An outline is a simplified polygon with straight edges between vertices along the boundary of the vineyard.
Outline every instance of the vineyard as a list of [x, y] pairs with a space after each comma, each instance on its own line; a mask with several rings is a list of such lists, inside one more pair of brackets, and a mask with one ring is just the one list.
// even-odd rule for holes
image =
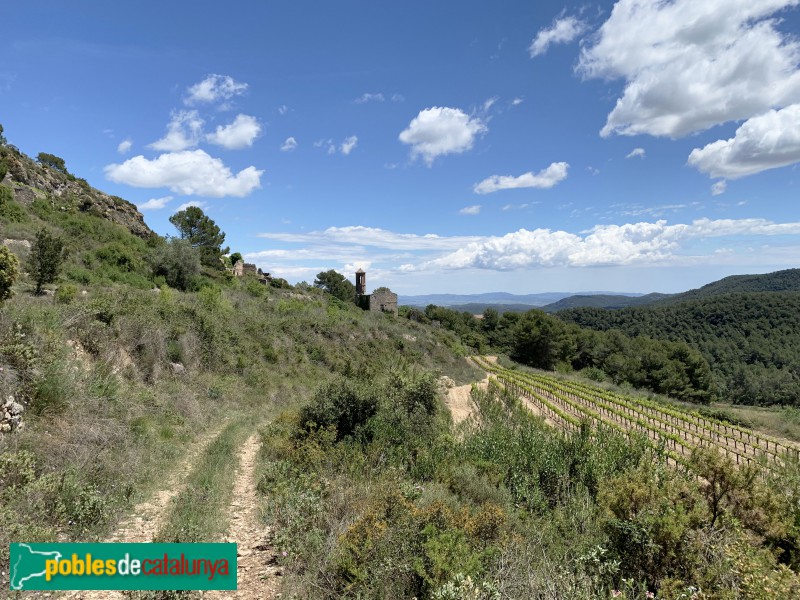
[[715, 447], [737, 464], [758, 463], [768, 468], [783, 464], [787, 457], [798, 459], [800, 455], [798, 448], [757, 432], [693, 412], [670, 407], [657, 402], [628, 396], [585, 383], [557, 378], [551, 375], [528, 372], [505, 368], [482, 357], [472, 357], [476, 364], [491, 374], [490, 386], [508, 390], [553, 425], [565, 430], [577, 430], [585, 423], [610, 427], [628, 435], [634, 433], [647, 436], [653, 443], [663, 445], [668, 457], [677, 463], [685, 463], [695, 447]]

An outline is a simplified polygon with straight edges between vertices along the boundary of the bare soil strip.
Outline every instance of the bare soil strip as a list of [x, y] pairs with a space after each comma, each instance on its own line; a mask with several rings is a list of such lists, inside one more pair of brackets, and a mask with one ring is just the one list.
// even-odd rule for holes
[[[487, 389], [489, 380], [489, 374], [487, 373], [485, 378], [481, 381], [474, 384], [468, 384], [460, 386], [456, 386], [448, 389], [444, 402], [450, 411], [454, 422], [457, 425], [472, 416], [475, 408], [470, 398], [472, 385], [476, 385], [482, 389]], [[493, 356], [486, 357], [489, 362], [496, 362], [497, 357]], [[475, 364], [468, 356], [467, 361]]]
[[259, 447], [258, 437], [255, 433], [241, 446], [240, 463], [232, 494], [232, 501], [229, 511], [230, 524], [228, 532], [223, 541], [237, 543], [238, 581], [238, 589], [234, 591], [220, 591], [206, 592], [202, 597], [215, 599], [234, 598], [243, 598], [255, 600], [266, 600], [274, 598], [280, 585], [281, 568], [277, 564], [277, 558], [271, 542], [271, 530], [261, 521], [259, 513], [259, 501], [256, 490], [255, 473], [257, 455]]
[[[182, 491], [185, 485], [183, 480], [197, 458], [220, 432], [220, 428], [207, 433], [192, 445], [179, 465], [168, 476], [159, 490], [154, 493], [152, 497], [135, 506], [129, 517], [122, 521], [115, 532], [103, 542], [138, 543], [152, 542], [161, 527], [168, 513], [170, 501]], [[66, 593], [63, 597], [72, 600], [112, 600], [127, 598], [121, 591], [74, 591]]]

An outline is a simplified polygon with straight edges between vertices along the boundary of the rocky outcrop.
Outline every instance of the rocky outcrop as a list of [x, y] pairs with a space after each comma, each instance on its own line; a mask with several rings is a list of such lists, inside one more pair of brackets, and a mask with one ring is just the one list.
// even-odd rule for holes
[[13, 395], [8, 395], [3, 402], [2, 408], [0, 408], [0, 433], [9, 433], [23, 428], [24, 424], [22, 420], [22, 415], [24, 411], [24, 406], [20, 403], [15, 401]]
[[16, 201], [27, 205], [38, 199], [47, 199], [53, 202], [54, 206], [67, 210], [78, 210], [94, 214], [125, 227], [135, 235], [145, 239], [154, 234], [144, 222], [143, 216], [133, 204], [119, 197], [106, 194], [92, 187], [84, 180], [41, 165], [12, 147], [7, 146], [2, 149], [2, 158], [6, 165], [8, 172], [2, 183], [12, 189]]

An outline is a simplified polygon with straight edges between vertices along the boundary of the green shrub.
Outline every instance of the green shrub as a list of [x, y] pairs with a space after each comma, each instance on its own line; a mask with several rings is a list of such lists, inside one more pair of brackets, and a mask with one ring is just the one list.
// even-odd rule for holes
[[47, 229], [43, 228], [37, 232], [28, 261], [28, 269], [33, 277], [36, 284], [36, 294], [41, 294], [43, 286], [54, 281], [58, 275], [65, 256], [63, 239], [53, 236]]
[[324, 428], [330, 426], [335, 427], [337, 440], [359, 433], [366, 433], [366, 426], [369, 420], [377, 413], [378, 400], [371, 389], [356, 385], [353, 381], [343, 378], [338, 378], [324, 385], [317, 390], [311, 402], [301, 410], [301, 421], [308, 429]]
[[67, 283], [60, 286], [56, 291], [54, 298], [55, 302], [61, 304], [71, 304], [76, 299], [78, 290], [74, 284]]
[[0, 219], [6, 222], [13, 223], [23, 223], [30, 220], [28, 215], [19, 203], [15, 201], [12, 191], [7, 186], [0, 185]]
[[5, 300], [11, 297], [12, 293], [12, 287], [19, 273], [19, 262], [16, 257], [7, 247], [0, 245], [0, 303]]
[[176, 289], [187, 290], [191, 287], [195, 278], [200, 273], [200, 256], [197, 250], [192, 247], [189, 241], [175, 238], [171, 238], [163, 245], [153, 250], [150, 256], [150, 262], [154, 277], [162, 276], [168, 285]]

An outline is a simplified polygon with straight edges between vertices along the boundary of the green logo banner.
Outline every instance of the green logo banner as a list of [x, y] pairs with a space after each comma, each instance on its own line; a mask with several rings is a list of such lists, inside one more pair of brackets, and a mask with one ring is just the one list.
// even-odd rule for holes
[[13, 543], [10, 546], [10, 586], [12, 590], [237, 590], [237, 545], [231, 543]]

